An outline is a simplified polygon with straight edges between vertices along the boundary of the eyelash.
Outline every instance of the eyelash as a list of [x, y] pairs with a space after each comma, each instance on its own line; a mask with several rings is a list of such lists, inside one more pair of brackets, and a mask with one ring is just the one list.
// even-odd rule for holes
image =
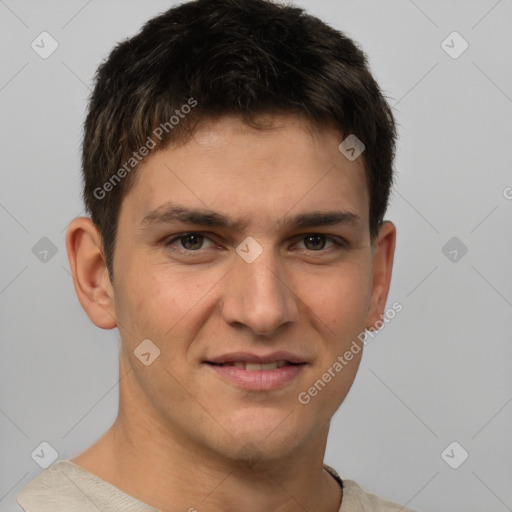
[[[172, 247], [173, 243], [183, 239], [190, 235], [200, 235], [214, 244], [216, 243], [204, 233], [200, 232], [187, 232], [164, 240], [163, 243], [164, 247], [165, 247], [183, 254], [191, 255], [202, 252], [202, 249], [193, 250], [189, 250], [182, 247]], [[306, 236], [323, 236], [326, 240], [330, 241], [339, 248], [347, 248], [349, 244], [345, 240], [336, 238], [323, 233], [310, 232], [298, 236], [302, 242]], [[325, 253], [334, 248], [334, 247], [325, 249], [313, 250], [304, 249], [310, 253]]]

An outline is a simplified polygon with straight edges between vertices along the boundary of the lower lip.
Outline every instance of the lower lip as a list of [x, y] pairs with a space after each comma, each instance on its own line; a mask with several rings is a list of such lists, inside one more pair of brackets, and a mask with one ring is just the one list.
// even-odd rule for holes
[[239, 368], [235, 366], [222, 366], [207, 364], [206, 365], [218, 374], [223, 379], [242, 388], [250, 390], [265, 391], [277, 389], [296, 378], [306, 364], [289, 365], [271, 370], [260, 370], [250, 371]]

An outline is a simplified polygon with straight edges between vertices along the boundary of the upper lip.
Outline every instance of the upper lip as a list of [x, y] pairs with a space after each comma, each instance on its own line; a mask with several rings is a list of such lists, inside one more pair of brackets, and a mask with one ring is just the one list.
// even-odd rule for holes
[[203, 362], [220, 364], [230, 362], [243, 362], [258, 363], [262, 364], [277, 361], [287, 361], [295, 364], [306, 363], [305, 358], [286, 351], [278, 351], [263, 355], [246, 352], [237, 352], [227, 353], [204, 361]]

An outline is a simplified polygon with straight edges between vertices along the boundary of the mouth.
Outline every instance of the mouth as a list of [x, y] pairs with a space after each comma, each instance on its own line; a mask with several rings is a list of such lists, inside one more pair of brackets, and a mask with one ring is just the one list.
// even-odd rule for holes
[[262, 363], [246, 361], [233, 361], [221, 363], [206, 362], [210, 365], [224, 367], [228, 366], [235, 367], [242, 370], [249, 371], [268, 371], [275, 370], [282, 367], [287, 366], [304, 364], [306, 363], [293, 363], [289, 361], [282, 360], [265, 363]]
[[219, 357], [212, 360], [204, 361], [204, 365], [209, 368], [223, 381], [242, 389], [256, 391], [270, 391], [287, 386], [300, 375], [308, 363], [297, 356], [287, 353], [277, 353], [266, 356], [258, 356], [251, 354], [237, 353]]

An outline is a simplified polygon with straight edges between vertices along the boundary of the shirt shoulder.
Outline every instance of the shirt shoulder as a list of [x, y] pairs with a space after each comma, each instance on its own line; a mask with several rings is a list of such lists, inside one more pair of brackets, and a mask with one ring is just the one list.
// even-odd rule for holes
[[68, 460], [59, 460], [41, 473], [25, 486], [17, 495], [17, 502], [25, 512], [76, 512], [96, 512], [100, 510], [104, 512], [157, 512], [159, 511], [145, 504], [98, 477], [90, 473]]
[[342, 481], [343, 495], [341, 506], [338, 512], [416, 512], [411, 509], [406, 507], [379, 497], [366, 491], [354, 481], [345, 479], [342, 480], [334, 469], [324, 464], [324, 467], [336, 478], [340, 481]]
[[350, 480], [343, 480], [344, 487], [342, 505], [339, 512], [415, 512], [412, 509], [376, 496], [367, 492], [355, 482]]

